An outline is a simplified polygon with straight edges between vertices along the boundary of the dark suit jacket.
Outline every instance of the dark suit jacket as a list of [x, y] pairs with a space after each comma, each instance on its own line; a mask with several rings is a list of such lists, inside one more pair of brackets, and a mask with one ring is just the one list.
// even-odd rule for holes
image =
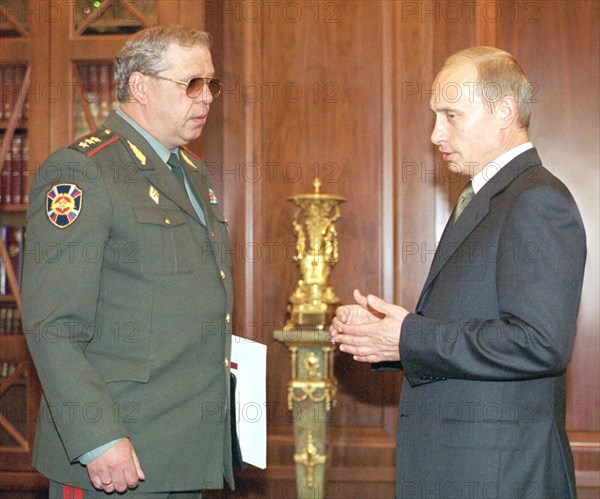
[[[202, 225], [185, 192], [148, 143], [125, 121], [114, 113], [102, 128], [52, 155], [41, 167], [33, 183], [28, 218], [23, 293], [24, 317], [28, 344], [44, 389], [34, 452], [34, 466], [55, 481], [92, 489], [86, 470], [77, 460], [79, 456], [115, 438], [130, 437], [147, 477], [138, 487], [141, 492], [221, 488], [224, 477], [233, 486], [229, 417], [229, 366], [232, 300], [229, 245], [225, 221], [213, 195], [204, 164], [190, 153], [183, 152], [184, 164], [201, 199], [208, 225]], [[63, 228], [56, 227], [47, 215], [48, 193], [58, 184], [76, 185], [82, 193], [78, 218]]]
[[556, 498], [575, 497], [574, 468], [565, 429], [565, 370], [572, 354], [586, 253], [584, 226], [575, 203], [567, 188], [543, 167], [535, 148], [512, 160], [479, 191], [454, 225], [449, 222], [440, 242], [415, 312], [403, 322], [400, 346], [401, 360], [405, 375], [400, 404], [397, 443], [397, 497], [499, 497]]

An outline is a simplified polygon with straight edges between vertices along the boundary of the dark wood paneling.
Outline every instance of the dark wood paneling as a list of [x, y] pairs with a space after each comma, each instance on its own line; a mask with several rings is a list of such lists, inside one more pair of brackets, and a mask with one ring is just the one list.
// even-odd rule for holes
[[[300, 274], [293, 261], [294, 239], [291, 224], [295, 206], [287, 200], [291, 195], [312, 192], [314, 177], [319, 176], [323, 184], [321, 191], [346, 196], [348, 200], [342, 207], [342, 217], [337, 225], [340, 236], [341, 262], [333, 269], [331, 281], [341, 300], [348, 301], [355, 286], [370, 292], [381, 293], [381, 233], [378, 222], [381, 211], [382, 168], [381, 141], [381, 59], [378, 55], [381, 45], [381, 8], [365, 2], [320, 3], [301, 2], [285, 10], [273, 9], [271, 20], [263, 18], [262, 23], [240, 22], [232, 29], [224, 29], [226, 89], [223, 101], [226, 133], [223, 149], [224, 160], [220, 166], [224, 185], [226, 212], [231, 221], [232, 238], [236, 255], [236, 324], [239, 331], [269, 344], [269, 365], [278, 375], [269, 377], [269, 421], [277, 425], [290, 424], [286, 406], [286, 390], [289, 373], [288, 349], [272, 341], [272, 330], [284, 324], [287, 301]], [[336, 426], [382, 427], [381, 392], [367, 366], [358, 367], [346, 359], [339, 359], [335, 370], [340, 382], [338, 397], [339, 404], [331, 419]], [[233, 23], [235, 15], [224, 19]]]
[[[343, 303], [349, 301], [354, 287], [370, 292], [381, 292], [380, 263], [381, 234], [378, 222], [381, 209], [381, 68], [378, 55], [381, 45], [381, 10], [365, 2], [336, 3], [334, 9], [327, 9], [328, 4], [321, 4], [319, 22], [307, 1], [302, 19], [292, 25], [266, 24], [264, 30], [265, 76], [283, 88], [295, 89], [297, 98], [284, 95], [263, 104], [265, 131], [263, 143], [265, 161], [281, 165], [284, 173], [264, 188], [263, 214], [269, 222], [264, 225], [264, 242], [281, 242], [287, 249], [293, 240], [291, 222], [295, 207], [286, 200], [289, 195], [311, 192], [313, 179], [318, 174], [323, 182], [322, 191], [346, 196], [347, 202], [341, 206], [342, 216], [337, 225], [340, 249], [340, 261], [332, 271], [331, 282]], [[339, 380], [338, 405], [332, 422], [339, 425], [380, 426], [382, 411], [377, 409], [380, 391], [366, 366], [359, 367], [338, 357], [336, 373]], [[283, 320], [286, 303], [300, 274], [287, 251], [264, 266], [262, 277], [266, 285], [262, 310], [263, 317], [278, 317]], [[285, 165], [297, 165], [295, 178], [285, 178]], [[285, 353], [273, 361], [277, 365], [289, 362]], [[284, 393], [286, 379], [280, 378], [279, 390]], [[282, 36], [282, 27], [287, 29], [287, 36]], [[297, 52], [298, 44], [304, 48]]]
[[573, 358], [567, 372], [567, 424], [580, 480], [583, 485], [600, 484], [600, 390], [599, 289], [600, 250], [599, 243], [599, 210], [598, 206], [600, 177], [598, 142], [600, 126], [600, 112], [598, 96], [600, 3], [593, 1], [568, 2], [551, 0], [543, 2], [527, 2], [527, 9], [521, 2], [509, 2], [507, 9], [521, 13], [518, 21], [501, 25], [498, 30], [498, 44], [513, 53], [521, 63], [537, 90], [530, 131], [531, 138], [538, 149], [545, 165], [565, 183], [574, 195], [583, 217], [587, 232], [588, 258], [582, 298], [578, 320], [578, 330]]

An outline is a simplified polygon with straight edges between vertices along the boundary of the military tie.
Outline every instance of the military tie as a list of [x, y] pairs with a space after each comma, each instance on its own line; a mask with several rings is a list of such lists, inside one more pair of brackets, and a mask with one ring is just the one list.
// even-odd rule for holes
[[171, 167], [172, 172], [182, 187], [184, 191], [189, 198], [201, 222], [206, 226], [206, 217], [205, 215], [194, 186], [190, 183], [189, 189], [186, 187], [185, 180], [186, 175], [178, 155], [172, 152], [166, 164]]
[[172, 174], [173, 173], [180, 184], [187, 194], [187, 190], [185, 186], [184, 174], [183, 167], [181, 163], [177, 154], [172, 152], [166, 164], [171, 167]]
[[460, 195], [455, 209], [454, 218], [454, 222], [455, 224], [461, 214], [464, 210], [475, 194], [473, 189], [472, 182], [469, 182]]

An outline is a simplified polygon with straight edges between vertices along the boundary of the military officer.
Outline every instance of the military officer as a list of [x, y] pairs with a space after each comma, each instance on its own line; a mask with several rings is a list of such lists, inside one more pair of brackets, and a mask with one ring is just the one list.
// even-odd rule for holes
[[233, 488], [229, 402], [229, 359], [231, 338], [232, 288], [226, 223], [203, 162], [184, 146], [201, 135], [212, 103], [221, 91], [221, 82], [214, 76], [209, 34], [179, 25], [141, 30], [128, 41], [114, 61], [119, 106], [102, 127], [50, 156], [38, 171], [31, 190], [23, 284], [24, 320], [28, 344], [44, 390], [34, 448], [34, 466], [51, 480], [50, 497], [102, 497], [117, 491], [127, 497], [199, 497], [199, 490], [222, 488], [225, 481]]

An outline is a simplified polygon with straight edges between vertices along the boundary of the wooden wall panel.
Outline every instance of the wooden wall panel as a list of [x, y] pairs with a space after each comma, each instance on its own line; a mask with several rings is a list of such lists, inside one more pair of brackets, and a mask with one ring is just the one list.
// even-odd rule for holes
[[[236, 316], [238, 329], [270, 345], [269, 363], [283, 375], [269, 381], [277, 407], [284, 407], [289, 362], [287, 349], [271, 340], [273, 329], [284, 325], [287, 300], [300, 276], [293, 260], [294, 244], [291, 222], [295, 207], [287, 200], [290, 195], [312, 192], [315, 177], [322, 179], [322, 191], [347, 196], [339, 223], [341, 261], [332, 272], [332, 283], [342, 301], [350, 300], [353, 286], [380, 291], [380, 234], [378, 222], [380, 210], [381, 170], [381, 70], [378, 57], [366, 67], [364, 61], [381, 48], [380, 17], [370, 4], [363, 2], [313, 4], [307, 2], [283, 11], [273, 10], [273, 22], [263, 22], [262, 26], [243, 21], [234, 32], [225, 33], [226, 52], [232, 59], [225, 61], [226, 84], [223, 107], [226, 118], [231, 115], [240, 145], [234, 146], [237, 157], [224, 145], [223, 152], [225, 160], [220, 166], [224, 181], [225, 203], [232, 229], [241, 239], [233, 243], [240, 253], [236, 263], [244, 290], [237, 292], [238, 301], [253, 295], [256, 299], [241, 305], [244, 311]], [[377, 396], [371, 384], [359, 381], [361, 376], [351, 369], [345, 374], [343, 361], [339, 364], [340, 398], [358, 399], [358, 405], [340, 404], [343, 408], [336, 417], [341, 425], [350, 420], [364, 426], [380, 425], [381, 416], [374, 413], [367, 399]], [[272, 416], [273, 424], [287, 424], [290, 416], [277, 409]], [[240, 46], [256, 51], [257, 58], [240, 60]], [[238, 207], [232, 209], [228, 201], [235, 192]], [[368, 245], [352, 249], [358, 240], [368, 241]], [[341, 278], [356, 275], [356, 281]]]
[[[273, 330], [284, 325], [287, 301], [300, 275], [292, 259], [295, 242], [291, 224], [295, 208], [288, 198], [293, 195], [312, 192], [315, 176], [320, 177], [323, 192], [344, 195], [348, 201], [341, 206], [342, 216], [337, 225], [341, 257], [331, 276], [331, 283], [343, 303], [350, 300], [354, 286], [375, 293], [382, 293], [382, 231], [381, 226], [383, 178], [382, 145], [382, 7], [380, 2], [297, 2], [262, 12], [261, 22], [252, 22], [249, 16], [258, 15], [255, 1], [226, 6], [207, 3], [207, 28], [216, 35], [215, 53], [217, 72], [222, 70], [226, 81], [222, 102], [213, 107], [211, 120], [225, 128], [221, 140], [213, 130], [207, 130], [210, 141], [205, 141], [205, 158], [211, 163], [210, 153], [219, 155], [214, 164], [216, 176], [222, 181], [222, 198], [233, 241], [236, 309], [235, 326], [240, 334], [268, 344], [268, 379], [269, 469], [265, 472], [250, 470], [241, 477], [244, 484], [239, 497], [270, 496], [276, 483], [294, 483], [292, 416], [287, 410], [287, 384], [290, 372], [288, 350], [272, 340]], [[394, 425], [386, 410], [397, 406], [397, 388], [392, 392], [380, 388], [386, 377], [371, 373], [368, 366], [358, 366], [349, 359], [338, 355], [335, 371], [339, 381], [338, 406], [329, 417], [332, 427], [332, 477], [352, 482], [343, 466], [370, 468], [381, 479], [380, 467], [386, 477], [381, 486], [389, 494], [393, 489], [394, 445]], [[388, 174], [394, 164], [387, 163]]]
[[600, 3], [591, 1], [566, 2], [553, 0], [544, 2], [530, 2], [526, 9], [517, 2], [511, 2], [509, 8], [520, 13], [519, 21], [502, 25], [498, 31], [498, 43], [516, 56], [537, 88], [530, 132], [531, 137], [547, 167], [567, 184], [576, 199], [586, 226], [588, 251], [583, 293], [578, 320], [578, 329], [574, 354], [567, 372], [567, 425], [577, 467], [579, 485], [600, 487], [600, 359], [599, 281], [600, 259], [599, 228], [599, 187], [600, 183], [599, 150], [600, 111], [598, 96]]

